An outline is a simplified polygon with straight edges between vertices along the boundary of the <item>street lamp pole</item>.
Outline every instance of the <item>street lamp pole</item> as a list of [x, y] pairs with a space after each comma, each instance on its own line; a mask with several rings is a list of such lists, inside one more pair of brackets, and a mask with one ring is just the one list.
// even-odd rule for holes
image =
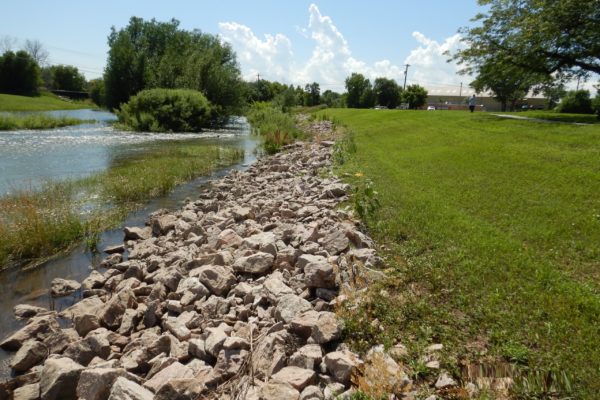
[[407, 89], [406, 88], [407, 74], [408, 69], [410, 65], [409, 64], [405, 64], [405, 68], [406, 67], [404, 72], [405, 78], [404, 76], [404, 81], [403, 90]]

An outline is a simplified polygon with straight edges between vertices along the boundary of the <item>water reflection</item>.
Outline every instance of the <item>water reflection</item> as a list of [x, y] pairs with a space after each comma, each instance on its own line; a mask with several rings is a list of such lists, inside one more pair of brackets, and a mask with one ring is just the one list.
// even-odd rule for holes
[[0, 131], [0, 195], [5, 195], [20, 189], [35, 189], [50, 181], [57, 181], [88, 176], [106, 169], [113, 158], [126, 156], [128, 152], [143, 152], [145, 146], [163, 141], [182, 140], [193, 140], [213, 138], [228, 138], [247, 133], [245, 129], [245, 120], [240, 118], [234, 120], [224, 129], [195, 133], [162, 134], [122, 132], [112, 128], [109, 123], [116, 119], [115, 115], [107, 112], [90, 110], [69, 110], [65, 111], [50, 111], [45, 113], [55, 116], [65, 116], [83, 119], [92, 119], [97, 122], [49, 130], [32, 130]]

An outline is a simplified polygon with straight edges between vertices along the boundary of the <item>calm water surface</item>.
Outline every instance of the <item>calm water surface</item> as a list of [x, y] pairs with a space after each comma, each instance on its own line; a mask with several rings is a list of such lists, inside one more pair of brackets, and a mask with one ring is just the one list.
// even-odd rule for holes
[[[244, 119], [238, 119], [223, 130], [198, 134], [136, 134], [114, 131], [108, 123], [116, 118], [111, 113], [86, 110], [70, 111], [50, 112], [55, 115], [68, 115], [76, 118], [100, 120], [96, 123], [45, 131], [22, 131], [0, 132], [0, 195], [19, 189], [37, 187], [47, 180], [60, 180], [89, 175], [106, 169], [114, 160], [132, 153], [145, 151], [161, 141], [182, 140], [229, 146], [244, 150], [244, 159], [237, 164], [217, 171], [211, 176], [200, 178], [178, 187], [169, 195], [151, 200], [141, 209], [131, 214], [120, 228], [102, 233], [98, 249], [123, 242], [122, 226], [143, 225], [149, 213], [161, 208], [177, 209], [187, 198], [194, 198], [209, 180], [223, 176], [233, 169], [244, 169], [255, 161], [256, 139], [249, 135], [249, 126]], [[28, 271], [12, 270], [0, 272], [0, 341], [22, 326], [23, 322], [16, 321], [13, 314], [14, 305], [26, 303], [60, 311], [82, 298], [79, 292], [63, 298], [54, 299], [48, 295], [51, 280], [58, 277], [83, 281], [106, 254], [96, 254], [88, 251], [81, 245], [67, 253]], [[13, 354], [0, 349], [0, 381], [10, 378], [11, 372], [8, 364]]]

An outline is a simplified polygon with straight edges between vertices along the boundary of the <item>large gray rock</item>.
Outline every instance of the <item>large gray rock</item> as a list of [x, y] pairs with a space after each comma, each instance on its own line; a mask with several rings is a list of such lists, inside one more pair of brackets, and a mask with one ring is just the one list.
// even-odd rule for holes
[[324, 344], [340, 338], [343, 327], [334, 313], [324, 311], [319, 313], [314, 325], [312, 327], [311, 336], [316, 343], [320, 344]]
[[192, 370], [179, 362], [175, 362], [159, 372], [155, 375], [149, 380], [144, 383], [143, 386], [155, 392], [156, 392], [165, 384], [170, 380], [179, 379], [186, 379], [193, 378], [194, 374]]
[[182, 279], [179, 283], [176, 292], [181, 295], [180, 303], [184, 306], [190, 304], [199, 299], [203, 297], [207, 297], [210, 295], [210, 291], [203, 285], [197, 277], [187, 277], [189, 278]]
[[93, 314], [85, 314], [83, 315], [78, 315], [73, 319], [75, 329], [80, 336], [84, 337], [88, 333], [100, 327], [100, 321], [97, 315]]
[[109, 397], [111, 388], [118, 377], [127, 377], [128, 375], [124, 368], [92, 368], [82, 371], [80, 377], [76, 392], [77, 396], [80, 400], [105, 400]]
[[326, 260], [320, 260], [318, 261], [309, 262], [304, 268], [306, 286], [316, 288], [336, 288], [336, 275], [333, 266]]
[[270, 271], [272, 268], [274, 260], [274, 256], [272, 254], [261, 252], [256, 253], [246, 257], [241, 257], [236, 260], [233, 265], [233, 269], [237, 272], [244, 273], [259, 274], [264, 274]]
[[41, 372], [40, 381], [40, 391], [42, 400], [73, 400], [77, 399], [76, 390], [81, 373], [85, 367], [68, 358], [49, 358], [45, 363]]
[[276, 381], [287, 383], [294, 387], [296, 390], [302, 391], [306, 387], [316, 382], [316, 375], [315, 371], [294, 366], [288, 366], [283, 368], [271, 377], [271, 380], [275, 382]]
[[211, 265], [205, 265], [190, 271], [190, 276], [197, 276], [201, 283], [207, 287], [211, 292], [219, 296], [223, 296], [227, 294], [233, 285], [237, 284], [237, 281], [230, 267]]
[[248, 248], [253, 249], [272, 254], [275, 257], [277, 253], [276, 240], [274, 233], [270, 232], [260, 232], [262, 233], [255, 234], [246, 238], [242, 242], [242, 246]]
[[153, 400], [153, 393], [147, 389], [132, 381], [122, 377], [118, 377], [114, 383], [109, 396], [108, 400]]
[[313, 328], [316, 324], [319, 316], [319, 312], [313, 310], [309, 310], [294, 317], [290, 324], [290, 331], [304, 338], [309, 338], [312, 334]]
[[92, 315], [100, 315], [101, 310], [104, 306], [104, 302], [98, 297], [90, 297], [82, 300], [69, 307], [61, 312], [60, 315], [61, 317], [68, 318], [74, 320], [78, 316], [82, 316], [87, 314]]
[[282, 322], [287, 323], [291, 322], [295, 317], [302, 313], [307, 311], [312, 310], [312, 305], [308, 301], [304, 299], [299, 296], [292, 294], [286, 294], [280, 298], [275, 309], [274, 314], [277, 320]]
[[138, 227], [124, 227], [125, 240], [144, 240], [149, 239], [152, 235], [152, 229], [149, 227], [140, 228]]
[[328, 232], [322, 239], [322, 245], [325, 250], [331, 255], [337, 255], [347, 249], [350, 243], [344, 232], [340, 229], [335, 229]]
[[263, 284], [263, 287], [266, 293], [267, 297], [272, 304], [276, 304], [283, 295], [294, 294], [294, 291], [288, 286], [280, 279], [272, 275], [276, 274], [272, 274], [267, 278]]
[[328, 353], [324, 358], [324, 362], [330, 375], [338, 382], [347, 385], [350, 381], [351, 374], [354, 368], [360, 365], [361, 362], [358, 356], [350, 351], [345, 350], [343, 351], [339, 351]]
[[247, 350], [239, 349], [223, 349], [218, 353], [217, 361], [214, 368], [214, 373], [218, 380], [223, 381], [230, 378], [239, 372], [248, 357], [249, 353]]
[[219, 353], [222, 348], [224, 343], [228, 336], [220, 327], [215, 328], [207, 328], [208, 334], [205, 340], [205, 351], [214, 357], [217, 357]]
[[51, 283], [51, 295], [55, 297], [66, 296], [80, 289], [81, 285], [79, 282], [72, 280], [68, 280], [61, 278], [54, 278]]
[[314, 369], [321, 364], [323, 353], [321, 346], [317, 344], [307, 344], [296, 351], [290, 358], [288, 364], [291, 366], [295, 366], [307, 369]]
[[242, 239], [236, 232], [231, 229], [226, 229], [218, 234], [216, 245], [216, 248], [226, 248], [230, 247], [237, 248], [242, 243]]
[[164, 235], [169, 231], [174, 229], [177, 222], [177, 217], [171, 214], [165, 214], [152, 219], [152, 233], [156, 236]]
[[299, 391], [292, 386], [288, 383], [276, 382], [271, 382], [262, 386], [260, 393], [260, 400], [279, 400], [283, 399], [290, 400], [298, 400], [300, 395]]
[[43, 361], [48, 355], [48, 348], [43, 343], [33, 340], [29, 340], [23, 344], [12, 359], [10, 364], [11, 368], [18, 372], [24, 372]]
[[103, 324], [107, 327], [114, 330], [120, 326], [122, 319], [122, 317], [126, 309], [131, 308], [135, 308], [137, 305], [135, 295], [131, 289], [124, 289], [115, 295], [108, 301], [100, 312], [99, 317]]
[[5, 339], [0, 343], [0, 347], [7, 350], [17, 350], [27, 341], [33, 339], [43, 339], [49, 336], [53, 333], [60, 331], [60, 326], [56, 318], [56, 313], [50, 313], [52, 314], [37, 316], [32, 318], [28, 321], [27, 325], [22, 328]]
[[40, 387], [39, 383], [34, 383], [32, 384], [25, 385], [16, 389], [13, 393], [13, 400], [38, 400], [40, 397]]
[[27, 304], [21, 304], [14, 307], [14, 313], [16, 318], [21, 319], [27, 319], [35, 316], [40, 313], [44, 313], [48, 311], [47, 309]]

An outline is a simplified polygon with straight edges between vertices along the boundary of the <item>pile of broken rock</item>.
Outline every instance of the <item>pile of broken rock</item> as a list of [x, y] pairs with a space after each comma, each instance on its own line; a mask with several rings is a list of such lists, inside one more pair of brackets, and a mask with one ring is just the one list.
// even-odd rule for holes
[[[0, 398], [29, 399], [195, 399], [199, 398], [244, 399], [323, 399], [351, 393], [351, 373], [362, 361], [341, 342], [342, 325], [333, 311], [344, 298], [342, 291], [358, 278], [375, 279], [379, 273], [373, 268], [381, 263], [370, 240], [347, 214], [336, 206], [347, 198], [348, 186], [333, 178], [322, 178], [324, 169], [330, 168], [331, 142], [295, 144], [277, 155], [262, 159], [245, 172], [235, 171], [213, 183], [196, 200], [187, 202], [180, 211], [153, 213], [146, 227], [125, 228], [125, 245], [111, 248], [100, 269], [94, 271], [81, 283], [58, 280], [51, 285], [55, 296], [80, 290], [84, 299], [59, 313], [25, 305], [15, 307], [16, 316], [29, 319], [27, 325], [1, 342], [0, 347], [16, 352], [10, 364], [18, 376], [0, 386]], [[58, 322], [68, 319], [70, 328]]]

